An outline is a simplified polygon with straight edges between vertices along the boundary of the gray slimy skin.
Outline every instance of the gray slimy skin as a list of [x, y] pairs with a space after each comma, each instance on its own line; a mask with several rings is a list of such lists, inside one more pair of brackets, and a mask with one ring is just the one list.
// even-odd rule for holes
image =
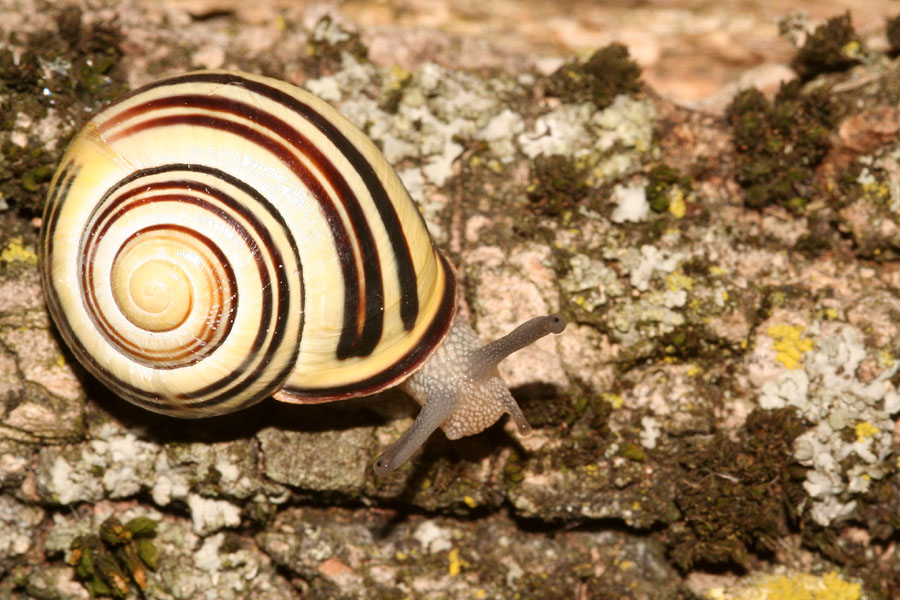
[[504, 358], [551, 333], [560, 334], [566, 327], [566, 320], [558, 313], [531, 319], [496, 341], [483, 345], [470, 327], [460, 319], [456, 319], [446, 338], [421, 369], [403, 383], [402, 388], [423, 406], [413, 425], [376, 460], [374, 468], [377, 475], [386, 476], [402, 464], [441, 426], [450, 440], [478, 433], [494, 423], [505, 413], [510, 415], [522, 435], [529, 434], [531, 427], [497, 371], [497, 366]]

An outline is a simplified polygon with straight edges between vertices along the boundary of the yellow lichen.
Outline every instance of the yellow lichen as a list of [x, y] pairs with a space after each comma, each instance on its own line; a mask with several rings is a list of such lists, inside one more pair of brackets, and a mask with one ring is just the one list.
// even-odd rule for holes
[[849, 582], [843, 579], [835, 571], [819, 576], [802, 573], [795, 573], [787, 575], [767, 576], [748, 587], [734, 591], [725, 591], [720, 587], [707, 592], [706, 597], [711, 600], [859, 600], [862, 596], [862, 589], [860, 584]]
[[802, 337], [805, 329], [801, 326], [779, 324], [771, 326], [767, 331], [768, 335], [773, 339], [773, 346], [776, 352], [776, 359], [789, 369], [799, 369], [804, 354], [812, 349], [813, 345], [811, 339]]
[[475, 508], [478, 506], [478, 502], [472, 497], [468, 495], [467, 495], [463, 498], [463, 502], [470, 508]]
[[666, 278], [666, 282], [669, 290], [675, 292], [684, 289], [691, 291], [693, 288], [694, 280], [680, 271], [676, 271], [669, 274]]
[[859, 41], [855, 40], [851, 40], [844, 45], [841, 49], [841, 52], [846, 56], [850, 58], [860, 58], [863, 54], [861, 45]]
[[695, 377], [700, 375], [704, 372], [699, 366], [691, 364], [687, 369], [686, 374], [690, 377]]
[[452, 576], [458, 575], [461, 570], [461, 561], [459, 555], [459, 550], [454, 548], [448, 552], [449, 570], [449, 574]]
[[0, 262], [4, 262], [8, 263], [15, 262], [21, 262], [27, 265], [37, 265], [37, 256], [34, 252], [23, 245], [23, 238], [20, 236], [11, 238], [7, 246], [0, 254]]
[[617, 410], [623, 407], [624, 401], [620, 395], [611, 393], [602, 393], [601, 398], [611, 405], [612, 408]]
[[684, 200], [684, 194], [680, 190], [675, 193], [671, 194], [668, 210], [674, 217], [680, 219], [684, 217], [686, 213], [686, 204]]
[[863, 421], [864, 422], [857, 423], [854, 428], [858, 441], [863, 442], [867, 439], [879, 433], [881, 431], [871, 423]]

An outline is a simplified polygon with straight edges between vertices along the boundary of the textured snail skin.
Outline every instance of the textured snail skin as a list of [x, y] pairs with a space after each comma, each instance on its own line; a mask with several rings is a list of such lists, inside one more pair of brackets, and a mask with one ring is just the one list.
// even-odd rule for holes
[[534, 318], [522, 324], [506, 336], [486, 345], [482, 344], [472, 329], [460, 319], [456, 319], [447, 337], [424, 365], [402, 384], [402, 388], [424, 406], [412, 427], [375, 461], [375, 472], [383, 477], [406, 461], [427, 439], [436, 428], [441, 427], [450, 440], [478, 433], [494, 423], [505, 413], [510, 414], [520, 434], [527, 435], [532, 430], [524, 415], [497, 371], [497, 364], [510, 354], [551, 333], [560, 334], [567, 324], [561, 315], [554, 314]]
[[68, 346], [89, 371], [120, 396], [151, 411], [187, 418], [228, 413], [272, 396], [285, 402], [310, 403], [367, 395], [400, 383], [424, 407], [412, 428], [377, 460], [376, 471], [383, 475], [402, 464], [439, 425], [451, 439], [476, 433], [509, 412], [524, 433], [529, 427], [495, 368], [501, 358], [550, 332], [560, 333], [566, 324], [557, 316], [535, 318], [500, 340], [482, 347], [473, 331], [455, 317], [457, 289], [451, 266], [433, 245], [420, 214], [391, 166], [368, 138], [324, 101], [287, 83], [242, 73], [202, 70], [160, 80], [128, 94], [96, 114], [71, 143], [50, 186], [41, 235], [41, 271], [48, 307]]

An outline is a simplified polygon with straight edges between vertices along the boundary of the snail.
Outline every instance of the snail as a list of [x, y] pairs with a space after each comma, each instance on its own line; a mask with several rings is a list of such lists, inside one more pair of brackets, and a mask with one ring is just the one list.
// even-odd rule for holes
[[499, 361], [549, 333], [562, 333], [566, 320], [555, 314], [530, 319], [499, 340], [483, 345], [465, 321], [457, 317], [457, 286], [452, 266], [432, 242], [423, 219], [400, 180], [373, 142], [325, 101], [286, 82], [238, 72], [198, 71], [162, 79], [133, 91], [98, 112], [71, 142], [52, 180], [43, 217], [39, 248], [42, 280], [48, 307], [65, 342], [86, 369], [116, 394], [151, 411], [188, 418], [222, 414], [245, 408], [267, 397], [291, 403], [315, 403], [368, 395], [398, 384], [423, 407], [411, 427], [375, 460], [375, 473], [384, 476], [405, 462], [439, 426], [450, 439], [478, 433], [508, 412], [523, 435], [531, 428], [497, 371]]

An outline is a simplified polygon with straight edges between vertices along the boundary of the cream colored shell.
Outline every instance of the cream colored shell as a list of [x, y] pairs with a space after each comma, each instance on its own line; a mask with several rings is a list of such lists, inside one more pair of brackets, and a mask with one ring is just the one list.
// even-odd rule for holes
[[161, 80], [139, 89], [99, 112], [73, 140], [54, 178], [45, 211], [41, 241], [42, 274], [50, 310], [70, 348], [94, 375], [123, 397], [155, 411], [189, 417], [233, 411], [273, 394], [285, 401], [313, 402], [372, 393], [402, 380], [421, 365], [448, 332], [455, 308], [455, 286], [450, 268], [432, 244], [419, 213], [392, 168], [368, 138], [324, 101], [288, 83], [242, 73], [203, 71]]

